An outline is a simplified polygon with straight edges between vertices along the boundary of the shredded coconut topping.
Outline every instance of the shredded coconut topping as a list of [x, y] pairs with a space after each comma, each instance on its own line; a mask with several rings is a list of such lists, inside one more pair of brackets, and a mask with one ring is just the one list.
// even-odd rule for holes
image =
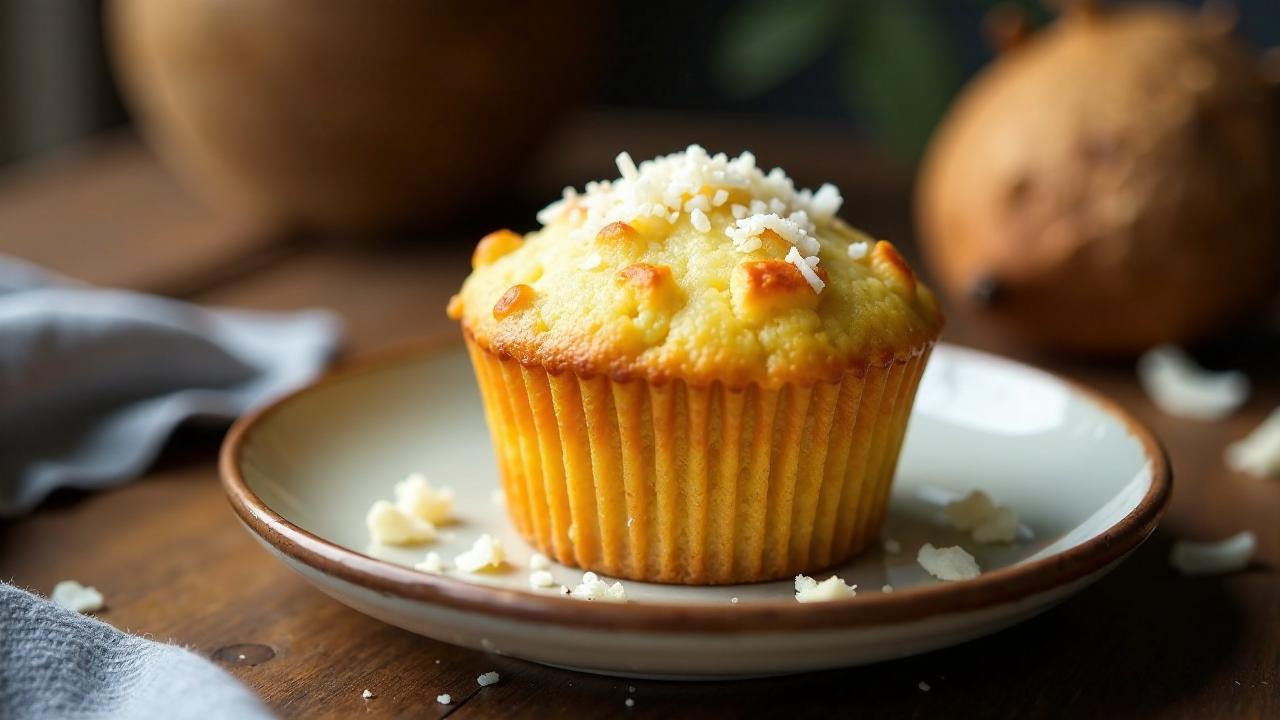
[[1276, 408], [1265, 421], [1244, 438], [1227, 446], [1225, 453], [1225, 460], [1228, 467], [1237, 472], [1244, 472], [1263, 477], [1280, 477], [1280, 408]]
[[[747, 205], [732, 203], [729, 208], [735, 222], [724, 230], [736, 249], [747, 254], [761, 248], [760, 235], [769, 229], [797, 248], [804, 257], [816, 257], [820, 246], [815, 238], [817, 227], [833, 220], [843, 201], [838, 188], [824, 183], [816, 192], [795, 187], [793, 180], [777, 167], [766, 173], [757, 167], [754, 155], [747, 151], [732, 159], [723, 153], [711, 155], [699, 145], [692, 145], [683, 151], [645, 161], [637, 165], [626, 151], [616, 157], [619, 179], [587, 183], [582, 193], [568, 186], [560, 198], [538, 213], [538, 221], [544, 225], [564, 219], [577, 224], [572, 236], [580, 240], [594, 237], [602, 227], [614, 222], [627, 222], [646, 217], [662, 218], [672, 224], [678, 223], [682, 214], [688, 214], [692, 226], [701, 233], [711, 232], [712, 224], [707, 212], [727, 204], [734, 193], [752, 198]], [[819, 293], [822, 282], [809, 281]]]
[[816, 256], [802, 257], [796, 247], [791, 247], [785, 259], [799, 269], [800, 273], [813, 289], [815, 293], [820, 293], [825, 287], [825, 283], [815, 271], [818, 259]]

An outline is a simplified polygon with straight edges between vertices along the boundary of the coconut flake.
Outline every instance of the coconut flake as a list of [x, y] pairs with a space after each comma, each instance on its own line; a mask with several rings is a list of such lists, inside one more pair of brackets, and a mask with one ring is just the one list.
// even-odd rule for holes
[[1262, 477], [1280, 477], [1280, 408], [1277, 408], [1257, 427], [1247, 436], [1227, 446], [1224, 456], [1227, 466], [1234, 471], [1247, 473]]
[[54, 587], [50, 598], [55, 604], [79, 613], [90, 613], [99, 611], [105, 606], [104, 597], [95, 587], [85, 586], [74, 580], [65, 580], [57, 583]]
[[848, 257], [853, 260], [859, 260], [866, 257], [870, 249], [869, 243], [862, 241], [851, 243], [847, 249]]
[[503, 568], [505, 561], [505, 551], [501, 540], [493, 538], [490, 534], [482, 534], [474, 543], [471, 549], [457, 556], [454, 561], [455, 566], [460, 572], [472, 573]]
[[1246, 568], [1252, 560], [1256, 547], [1256, 536], [1251, 532], [1245, 531], [1218, 542], [1199, 543], [1195, 542], [1179, 541], [1174, 544], [1170, 557], [1170, 564], [1184, 575], [1191, 576], [1234, 572]]
[[1007, 506], [997, 506], [985, 520], [972, 530], [972, 536], [975, 541], [983, 544], [1000, 543], [1010, 543], [1016, 539], [1018, 527], [1018, 515], [1013, 509]]
[[1011, 542], [1016, 538], [1019, 520], [1016, 511], [1009, 507], [995, 504], [988, 495], [980, 490], [973, 490], [966, 497], [949, 503], [943, 510], [943, 515], [952, 526], [958, 530], [970, 532], [975, 541], [982, 543]]
[[1246, 376], [1239, 371], [1217, 372], [1208, 371], [1199, 366], [1181, 349], [1167, 344], [1152, 349], [1143, 355], [1138, 361], [1138, 375], [1142, 385], [1152, 400], [1163, 412], [1176, 417], [1199, 420], [1218, 420], [1231, 415], [1244, 403], [1250, 393], [1250, 385]]
[[[811, 287], [815, 293], [819, 293], [825, 288], [825, 284], [821, 277], [817, 275], [815, 268], [817, 261], [816, 257], [810, 258], [802, 257], [797, 248], [792, 246], [784, 259], [794, 265]], [[812, 264], [809, 259], [813, 260]]]
[[626, 602], [625, 590], [620, 582], [615, 582], [611, 585], [599, 578], [595, 572], [584, 572], [582, 583], [576, 586], [570, 591], [570, 595], [575, 598], [588, 601]]
[[449, 522], [452, 518], [453, 505], [455, 500], [455, 491], [449, 487], [434, 488], [425, 476], [419, 473], [412, 473], [404, 480], [394, 486], [395, 505], [407, 514], [437, 525]]
[[[793, 181], [777, 167], [765, 175], [758, 167], [754, 156], [748, 151], [732, 159], [722, 153], [712, 155], [698, 145], [692, 145], [682, 151], [636, 164], [627, 152], [619, 153], [615, 160], [620, 175], [618, 179], [587, 183], [582, 193], [566, 187], [561, 198], [538, 213], [538, 221], [544, 225], [564, 220], [579, 224], [571, 235], [580, 238], [594, 237], [599, 229], [612, 222], [627, 222], [642, 216], [665, 217], [674, 224], [680, 213], [700, 209], [704, 212], [727, 203], [731, 191], [742, 191], [752, 198], [751, 214], [769, 213], [784, 217], [803, 211], [810, 220], [825, 224], [831, 221], [841, 204], [840, 192], [833, 186], [824, 184], [817, 192], [797, 190]], [[735, 219], [743, 219], [747, 213], [731, 208]], [[801, 247], [802, 251], [811, 255], [817, 252]], [[812, 236], [813, 227], [805, 230]]]
[[437, 533], [434, 524], [410, 514], [391, 502], [380, 500], [375, 502], [366, 515], [366, 525], [373, 541], [380, 544], [395, 545], [417, 544], [435, 540]]
[[801, 603], [829, 601], [856, 596], [856, 585], [848, 585], [840, 578], [834, 575], [825, 580], [820, 582], [811, 577], [802, 574], [796, 576], [794, 583], [796, 600]]
[[710, 231], [711, 225], [708, 217], [702, 209], [694, 209], [691, 214], [690, 219], [694, 228], [700, 232], [705, 233]]
[[423, 561], [413, 566], [417, 570], [432, 574], [441, 574], [444, 569], [444, 564], [442, 558], [438, 552], [432, 551], [427, 553]]
[[920, 548], [917, 557], [917, 563], [932, 576], [945, 581], [960, 581], [976, 578], [981, 572], [975, 558], [959, 546], [937, 548], [927, 543]]
[[632, 158], [627, 151], [623, 151], [616, 156], [615, 161], [617, 167], [623, 179], [633, 182], [639, 179], [639, 172]]

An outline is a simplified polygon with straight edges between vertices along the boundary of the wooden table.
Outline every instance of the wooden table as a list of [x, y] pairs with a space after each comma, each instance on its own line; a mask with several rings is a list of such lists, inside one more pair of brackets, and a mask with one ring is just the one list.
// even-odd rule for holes
[[[1220, 462], [1224, 443], [1245, 433], [1280, 401], [1277, 345], [1256, 339], [1217, 352], [1248, 367], [1258, 387], [1244, 412], [1224, 423], [1193, 423], [1164, 417], [1140, 394], [1129, 365], [1085, 365], [1030, 358], [1112, 395], [1151, 426], [1169, 447], [1176, 476], [1173, 502], [1157, 535], [1097, 586], [1034, 621], [961, 647], [881, 665], [777, 679], [697, 684], [631, 681], [571, 673], [449, 646], [376, 622], [322, 595], [268, 556], [235, 521], [219, 486], [214, 458], [223, 431], [184, 429], [144, 479], [119, 489], [89, 494], [62, 492], [26, 518], [0, 524], [0, 577], [46, 593], [59, 580], [72, 577], [102, 589], [110, 606], [100, 617], [123, 629], [181, 643], [215, 659], [285, 716], [485, 717], [723, 716], [1069, 716], [1280, 717], [1280, 482], [1230, 474]], [[718, 149], [754, 148], [764, 163], [785, 165], [804, 185], [832, 179], [846, 191], [846, 215], [882, 237], [909, 238], [907, 182], [838, 127], [594, 113], [575, 118], [551, 144], [539, 171], [520, 175], [510, 196], [467, 220], [426, 228], [414, 237], [323, 241], [274, 236], [228, 222], [197, 202], [129, 135], [110, 138], [0, 180], [0, 249], [89, 281], [162, 293], [202, 303], [265, 309], [333, 307], [349, 322], [348, 355], [415, 337], [456, 334], [442, 307], [467, 270], [470, 246], [483, 232], [500, 226], [529, 229], [534, 210], [566, 184], [606, 175], [617, 148], [642, 158], [696, 139]], [[1258, 560], [1247, 572], [1187, 580], [1170, 571], [1166, 558], [1174, 538], [1215, 539], [1248, 528], [1260, 537]], [[1022, 355], [953, 320], [945, 339]], [[496, 668], [502, 683], [479, 690], [475, 676]], [[457, 699], [450, 707], [434, 703], [439, 692]]]

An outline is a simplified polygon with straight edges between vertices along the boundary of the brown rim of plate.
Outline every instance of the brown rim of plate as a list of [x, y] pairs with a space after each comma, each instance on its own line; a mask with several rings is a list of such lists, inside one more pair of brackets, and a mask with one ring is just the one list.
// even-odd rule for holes
[[233, 509], [250, 530], [277, 551], [334, 578], [387, 595], [493, 617], [601, 629], [717, 633], [766, 632], [857, 627], [907, 622], [932, 616], [993, 607], [1056, 588], [1108, 567], [1138, 546], [1154, 530], [1170, 494], [1172, 479], [1165, 449], [1146, 428], [1110, 399], [1095, 391], [1047, 371], [1032, 368], [1077, 391], [1121, 423], [1139, 441], [1151, 467], [1152, 482], [1141, 501], [1128, 515], [1099, 535], [1067, 550], [1038, 560], [983, 573], [975, 580], [929, 585], [821, 603], [798, 604], [793, 599], [733, 605], [654, 603], [592, 603], [564, 597], [474, 584], [445, 575], [428, 574], [344, 548], [292, 524], [266, 505], [246, 484], [237, 461], [257, 425], [298, 396], [367, 373], [461, 346], [452, 339], [445, 341], [415, 341], [347, 361], [313, 383], [292, 392], [235, 422], [220, 451], [220, 475]]

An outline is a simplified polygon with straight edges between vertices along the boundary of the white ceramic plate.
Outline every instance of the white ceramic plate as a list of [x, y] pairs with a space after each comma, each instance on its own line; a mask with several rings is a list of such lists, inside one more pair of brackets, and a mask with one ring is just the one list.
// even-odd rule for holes
[[[789, 673], [879, 661], [937, 649], [991, 633], [1043, 611], [1100, 578], [1152, 532], [1169, 494], [1170, 476], [1163, 452], [1147, 431], [1105, 399], [1042, 371], [975, 351], [944, 345], [937, 348], [924, 376], [895, 482], [891, 511], [883, 535], [902, 546], [896, 555], [877, 547], [834, 572], [859, 587], [856, 598], [825, 603], [797, 604], [790, 582], [714, 587], [666, 586], [626, 581], [627, 605], [581, 601], [528, 586], [528, 547], [509, 526], [492, 496], [499, 479], [466, 353], [458, 346], [411, 347], [361, 361], [246, 418], [233, 429], [221, 455], [224, 483], [239, 518], [269, 550], [323, 591], [362, 612], [411, 631], [452, 643], [592, 672], [650, 677], [706, 678]], [[415, 470], [457, 490], [457, 522], [436, 544], [412, 549], [371, 547], [363, 518], [373, 501], [391, 497], [393, 484]], [[1023, 526], [1014, 545], [980, 545], [937, 522], [941, 505], [978, 487], [1018, 511]], [[432, 576], [410, 569], [431, 549], [450, 561], [483, 532], [502, 537], [513, 565], [506, 573]], [[924, 542], [962, 545], [975, 554], [984, 572], [977, 580], [947, 584], [928, 577], [914, 560]], [[555, 565], [555, 581], [571, 586], [581, 580], [581, 570]]]

